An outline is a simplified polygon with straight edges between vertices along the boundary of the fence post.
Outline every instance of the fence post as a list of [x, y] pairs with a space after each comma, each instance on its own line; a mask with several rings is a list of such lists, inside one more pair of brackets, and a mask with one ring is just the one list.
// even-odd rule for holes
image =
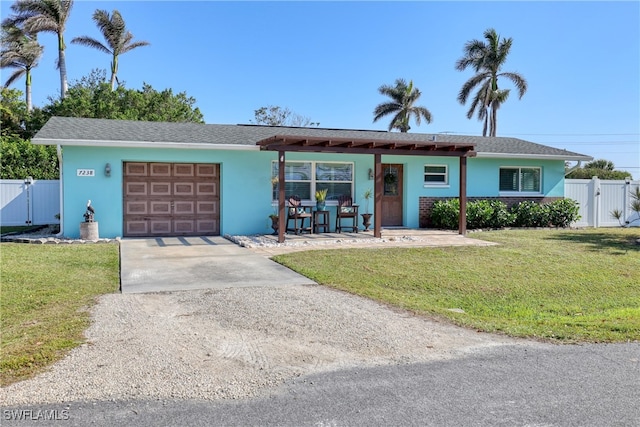
[[33, 182], [33, 177], [29, 176], [24, 179], [26, 194], [27, 207], [26, 211], [27, 215], [27, 219], [25, 222], [28, 226], [32, 225], [33, 219], [33, 200], [32, 202], [33, 196], [32, 192]]
[[627, 178], [625, 180], [625, 184], [623, 188], [624, 193], [623, 198], [623, 214], [624, 224], [626, 224], [628, 220], [629, 222], [630, 216], [629, 218], [630, 204], [630, 199], [629, 195], [630, 191], [630, 180], [631, 179]]
[[596, 176], [592, 176], [592, 194], [593, 200], [592, 207], [592, 211], [594, 222], [594, 228], [598, 228], [600, 221], [599, 215], [600, 211], [600, 197], [601, 192], [600, 185], [600, 179]]

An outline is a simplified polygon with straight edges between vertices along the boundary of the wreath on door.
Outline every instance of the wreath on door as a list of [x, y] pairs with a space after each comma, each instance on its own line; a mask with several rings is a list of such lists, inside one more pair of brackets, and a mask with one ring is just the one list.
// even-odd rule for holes
[[386, 175], [385, 173], [384, 180], [385, 184], [393, 184], [397, 182], [397, 178], [395, 174], [391, 173], [387, 173]]

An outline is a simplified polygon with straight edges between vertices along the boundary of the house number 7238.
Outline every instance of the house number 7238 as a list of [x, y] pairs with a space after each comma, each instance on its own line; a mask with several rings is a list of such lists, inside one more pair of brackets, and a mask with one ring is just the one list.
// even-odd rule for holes
[[95, 170], [93, 169], [77, 169], [77, 176], [87, 177], [91, 177], [95, 176]]

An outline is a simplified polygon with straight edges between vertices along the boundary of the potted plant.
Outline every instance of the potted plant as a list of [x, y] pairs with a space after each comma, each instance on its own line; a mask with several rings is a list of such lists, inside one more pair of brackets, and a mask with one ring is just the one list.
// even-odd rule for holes
[[[279, 224], [279, 217], [276, 208], [276, 211], [268, 216], [271, 220], [271, 226], [273, 230], [274, 230], [273, 235], [277, 235], [278, 234]], [[277, 176], [271, 178], [271, 180], [272, 192], [276, 194], [276, 198], [279, 187], [279, 180]]]
[[279, 216], [276, 214], [270, 214], [269, 217], [271, 220], [272, 221], [271, 226], [273, 230], [274, 230], [273, 235], [277, 235], [278, 234], [279, 224]]
[[328, 189], [321, 189], [323, 190], [318, 190], [315, 192], [316, 206], [316, 210], [321, 211], [325, 210], [327, 193], [328, 193]]
[[372, 189], [368, 189], [363, 193], [362, 197], [364, 198], [365, 202], [365, 213], [361, 214], [363, 218], [363, 224], [365, 228], [364, 232], [369, 230], [368, 229], [371, 224], [370, 220], [372, 216], [372, 215], [369, 211], [369, 200], [373, 197], [373, 193]]

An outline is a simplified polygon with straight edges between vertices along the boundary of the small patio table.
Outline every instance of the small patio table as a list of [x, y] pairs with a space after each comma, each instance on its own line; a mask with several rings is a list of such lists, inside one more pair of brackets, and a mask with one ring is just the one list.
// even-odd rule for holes
[[313, 233], [319, 233], [321, 228], [323, 233], [327, 233], [330, 232], [329, 227], [329, 210], [314, 210], [313, 213]]

